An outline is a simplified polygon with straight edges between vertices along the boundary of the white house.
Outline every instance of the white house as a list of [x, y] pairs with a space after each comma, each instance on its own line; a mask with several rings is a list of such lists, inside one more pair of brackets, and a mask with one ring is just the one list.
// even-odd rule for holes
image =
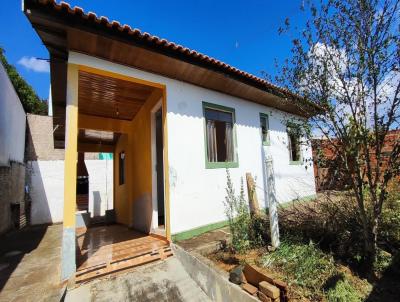
[[[53, 109], [54, 143], [57, 148], [65, 148], [64, 197], [63, 276], [68, 278], [75, 270], [75, 254], [76, 164], [78, 152], [112, 152], [114, 160], [114, 206], [117, 223], [148, 233], [154, 232], [165, 236], [168, 240], [185, 238], [222, 225], [226, 220], [224, 209], [227, 167], [239, 192], [241, 179], [249, 172], [256, 178], [258, 196], [263, 207], [268, 207], [270, 181], [274, 182], [273, 193], [278, 202], [284, 203], [297, 198], [307, 198], [315, 195], [313, 169], [305, 164], [305, 159], [313, 157], [310, 144], [299, 144], [300, 139], [287, 129], [287, 122], [293, 118], [305, 119], [320, 110], [317, 106], [284, 89], [208, 56], [113, 21], [88, 13], [77, 7], [72, 8], [65, 2], [24, 0], [24, 12], [50, 53]], [[273, 175], [266, 176], [266, 160], [272, 161]]]

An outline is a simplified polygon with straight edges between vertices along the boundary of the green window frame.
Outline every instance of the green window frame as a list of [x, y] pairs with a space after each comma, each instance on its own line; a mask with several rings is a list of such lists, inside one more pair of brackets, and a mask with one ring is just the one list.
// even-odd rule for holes
[[[299, 129], [288, 126], [287, 127], [288, 146], [289, 156], [289, 164], [292, 165], [302, 165], [303, 161], [302, 151], [301, 144], [300, 139], [301, 141], [301, 133]], [[297, 159], [292, 158], [295, 154], [297, 158]], [[295, 142], [295, 146], [293, 146], [294, 141]], [[295, 147], [296, 150], [292, 149]]]
[[[236, 168], [239, 166], [237, 154], [236, 124], [235, 115], [235, 110], [236, 109], [216, 104], [206, 102], [202, 102], [203, 111], [204, 133], [205, 162], [205, 169], [232, 168]], [[232, 127], [231, 130], [231, 148], [232, 152], [231, 156], [233, 160], [227, 161], [214, 161], [210, 160], [209, 152], [210, 148], [208, 144], [209, 139], [208, 134], [208, 125], [209, 121], [213, 121], [213, 119], [208, 119], [206, 114], [211, 112], [210, 111], [217, 111], [214, 113], [218, 115], [218, 111], [222, 113], [222, 116], [225, 113], [231, 114]], [[208, 112], [207, 109], [211, 109]], [[224, 143], [226, 144], [226, 138]], [[225, 149], [227, 147], [225, 144]]]
[[264, 113], [260, 113], [260, 126], [261, 132], [262, 144], [265, 146], [270, 146], [270, 134], [269, 121], [269, 117], [268, 115]]

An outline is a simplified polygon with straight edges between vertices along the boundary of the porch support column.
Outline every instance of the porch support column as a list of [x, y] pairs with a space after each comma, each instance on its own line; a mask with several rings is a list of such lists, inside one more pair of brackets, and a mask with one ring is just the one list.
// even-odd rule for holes
[[75, 230], [76, 192], [77, 170], [77, 148], [78, 126], [78, 65], [68, 64], [67, 79], [66, 106], [65, 142], [64, 180], [64, 202], [63, 225], [62, 260], [62, 269], [61, 276], [62, 280], [67, 280], [76, 272], [76, 243]]

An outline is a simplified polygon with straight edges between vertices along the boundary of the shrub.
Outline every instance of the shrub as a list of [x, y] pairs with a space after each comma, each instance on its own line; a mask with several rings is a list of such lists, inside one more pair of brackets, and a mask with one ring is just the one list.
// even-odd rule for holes
[[225, 213], [228, 219], [230, 230], [232, 237], [232, 246], [235, 251], [242, 252], [250, 248], [251, 243], [249, 234], [250, 226], [250, 215], [248, 206], [244, 196], [243, 179], [241, 179], [241, 184], [240, 195], [236, 197], [234, 186], [228, 169], [227, 172], [227, 184], [225, 202], [224, 201], [225, 209]]
[[380, 241], [383, 241], [386, 248], [393, 252], [395, 249], [400, 250], [400, 187], [398, 182], [393, 182], [389, 187], [387, 199], [383, 206], [380, 226], [379, 231]]

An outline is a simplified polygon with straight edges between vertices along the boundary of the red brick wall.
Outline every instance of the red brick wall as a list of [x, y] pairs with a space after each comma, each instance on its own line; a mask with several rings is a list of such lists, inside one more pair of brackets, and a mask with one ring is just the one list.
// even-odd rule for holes
[[[336, 157], [334, 146], [327, 140], [313, 140], [313, 150], [314, 170], [317, 192], [326, 189], [345, 189], [347, 181], [337, 175], [337, 166], [341, 164]], [[387, 134], [381, 154], [383, 160], [381, 163], [382, 172], [386, 169], [388, 164], [388, 157], [392, 150], [394, 144], [400, 137], [400, 130], [392, 130]], [[322, 152], [327, 161], [327, 166], [323, 165], [321, 166], [317, 159], [318, 152]], [[376, 166], [377, 162], [374, 152], [370, 151], [371, 162], [374, 168]]]

